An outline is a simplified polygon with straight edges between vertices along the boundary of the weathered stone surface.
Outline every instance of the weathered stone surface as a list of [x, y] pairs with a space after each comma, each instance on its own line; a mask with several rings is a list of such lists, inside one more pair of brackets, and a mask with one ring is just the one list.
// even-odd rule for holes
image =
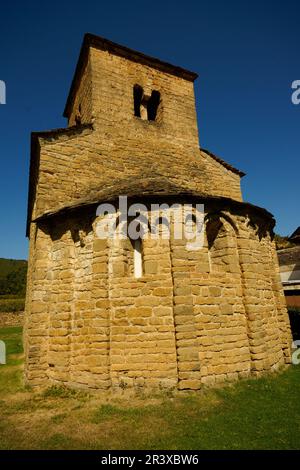
[[[199, 149], [193, 85], [191, 75], [142, 60], [117, 53], [109, 48], [104, 50], [94, 44], [89, 47], [67, 107], [70, 127], [80, 120], [81, 125], [34, 136], [31, 172], [28, 222], [30, 245], [25, 324], [26, 381], [33, 385], [45, 385], [52, 382], [98, 389], [141, 387], [192, 389], [275, 370], [290, 361], [291, 335], [272, 234], [273, 220], [269, 213], [241, 202], [240, 173], [210, 153]], [[179, 204], [204, 203], [205, 215], [204, 245], [200, 250], [189, 251], [185, 236], [178, 241], [171, 224], [171, 239], [142, 239], [142, 276], [135, 277], [134, 241], [97, 238], [97, 223], [106, 221], [105, 216], [96, 215], [96, 205], [127, 193], [149, 206], [153, 198], [160, 203]], [[159, 91], [161, 97], [156, 120], [148, 121], [134, 115], [133, 86], [140, 83], [147, 96], [153, 90]], [[166, 229], [160, 224], [161, 234]]]

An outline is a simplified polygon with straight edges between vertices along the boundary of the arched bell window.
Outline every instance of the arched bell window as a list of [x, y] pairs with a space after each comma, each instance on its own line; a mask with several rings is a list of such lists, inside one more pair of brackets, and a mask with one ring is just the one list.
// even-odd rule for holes
[[151, 95], [145, 94], [143, 88], [139, 85], [135, 84], [133, 88], [134, 110], [134, 115], [142, 119], [142, 120], [155, 121], [156, 119], [158, 109], [160, 102], [160, 93], [156, 90], [152, 90]]

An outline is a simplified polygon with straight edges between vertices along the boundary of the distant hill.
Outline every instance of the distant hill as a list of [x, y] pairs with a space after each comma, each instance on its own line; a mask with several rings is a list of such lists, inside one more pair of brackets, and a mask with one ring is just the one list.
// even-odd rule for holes
[[0, 258], [0, 278], [6, 277], [9, 273], [16, 271], [25, 266], [26, 266], [27, 269], [27, 262], [26, 260], [8, 259], [4, 258]]
[[20, 260], [0, 258], [0, 295], [25, 295], [26, 287], [27, 264], [28, 264], [26, 260]]
[[282, 249], [289, 248], [296, 246], [296, 244], [290, 241], [289, 237], [287, 236], [282, 236], [278, 234], [275, 234], [275, 238], [276, 248], [278, 250]]

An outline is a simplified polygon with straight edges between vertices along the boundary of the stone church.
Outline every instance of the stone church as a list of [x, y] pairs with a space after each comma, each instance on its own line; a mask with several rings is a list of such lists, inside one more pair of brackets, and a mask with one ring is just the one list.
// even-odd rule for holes
[[[203, 386], [275, 370], [290, 362], [291, 334], [273, 238], [274, 217], [264, 209], [242, 201], [240, 183], [243, 173], [199, 145], [194, 90], [195, 73], [148, 56], [94, 35], [86, 34], [84, 39], [64, 112], [68, 122], [67, 128], [32, 133], [27, 229], [30, 242], [25, 324], [25, 381], [34, 386], [58, 384], [96, 389], [112, 389], [138, 387], [188, 389], [196, 390]], [[137, 201], [148, 207], [154, 202], [167, 205], [204, 204], [202, 249], [188, 251], [185, 239], [175, 238], [171, 225], [168, 237], [130, 239], [98, 238], [96, 226], [109, 215], [96, 213], [100, 203], [118, 204], [119, 196], [127, 196], [131, 204]], [[159, 220], [160, 232], [164, 231], [164, 220]]]

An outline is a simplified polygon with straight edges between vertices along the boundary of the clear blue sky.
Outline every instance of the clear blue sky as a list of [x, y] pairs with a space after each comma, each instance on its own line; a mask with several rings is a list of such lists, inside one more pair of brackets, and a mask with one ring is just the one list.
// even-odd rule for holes
[[273, 1], [238, 1], [156, 0], [66, 1], [39, 2], [29, 1], [1, 2], [0, 57], [0, 79], [7, 83], [7, 105], [0, 105], [0, 147], [1, 169], [0, 202], [1, 221], [0, 242], [0, 257], [27, 258], [27, 244], [25, 233], [30, 142], [30, 132], [65, 126], [66, 122], [62, 114], [84, 33], [90, 32], [199, 73], [199, 78], [195, 83], [200, 141], [201, 146], [210, 150], [247, 173], [242, 184], [245, 200], [266, 208], [274, 214], [277, 220], [276, 232], [289, 235], [299, 224], [300, 105], [296, 106], [291, 103], [291, 82], [300, 78], [300, 4], [299, 0]]

